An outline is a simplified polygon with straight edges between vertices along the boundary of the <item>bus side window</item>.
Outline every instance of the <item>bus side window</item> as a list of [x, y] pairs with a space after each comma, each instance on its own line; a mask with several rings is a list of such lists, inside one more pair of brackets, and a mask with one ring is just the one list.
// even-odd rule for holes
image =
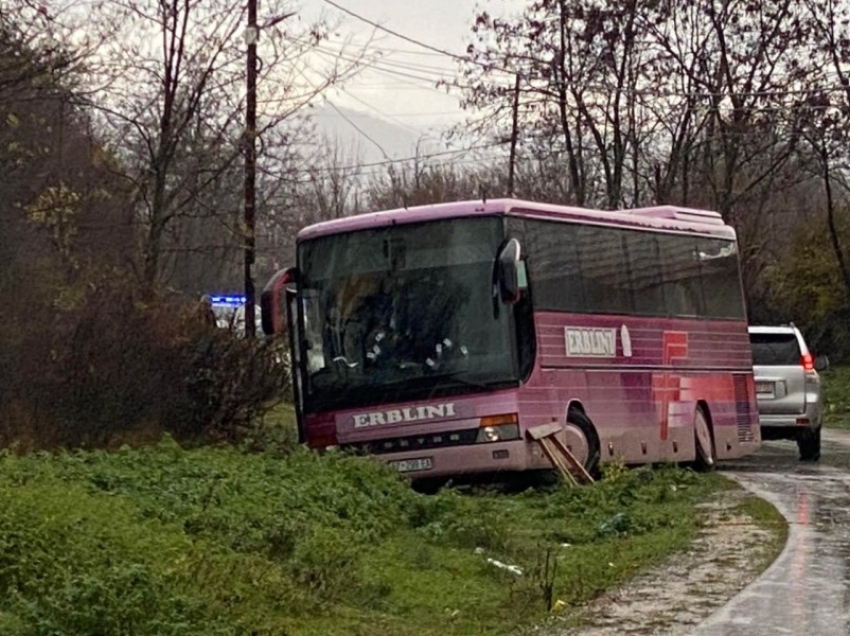
[[634, 313], [634, 304], [624, 248], [624, 233], [619, 230], [588, 225], [579, 226], [577, 237], [582, 276], [584, 283], [587, 305], [585, 310], [593, 313], [626, 314]]
[[658, 234], [659, 250], [662, 266], [662, 286], [668, 315], [679, 316], [702, 316], [706, 314], [705, 303], [700, 276], [700, 265], [697, 255], [697, 245], [694, 239], [684, 240], [681, 236]]
[[739, 268], [737, 247], [734, 242], [717, 239], [699, 238], [698, 243], [707, 315], [717, 318], [738, 319], [745, 319], [743, 295]]
[[526, 226], [526, 240], [529, 263], [529, 277], [533, 302], [537, 308], [545, 310], [587, 312], [587, 299], [577, 243], [577, 234], [579, 226], [571, 224], [534, 221], [527, 221]]
[[652, 232], [627, 232], [625, 241], [628, 265], [635, 306], [635, 312], [640, 315], [663, 315], [668, 314], [662, 289], [662, 269], [658, 246], [657, 236]]

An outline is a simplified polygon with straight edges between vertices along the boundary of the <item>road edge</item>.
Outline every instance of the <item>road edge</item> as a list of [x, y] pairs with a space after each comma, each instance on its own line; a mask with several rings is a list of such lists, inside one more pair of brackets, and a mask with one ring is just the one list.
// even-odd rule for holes
[[[653, 636], [690, 634], [729, 605], [738, 595], [765, 575], [782, 557], [788, 549], [791, 528], [786, 513], [769, 498], [760, 496], [739, 480], [724, 474], [733, 486], [701, 504], [705, 522], [700, 534], [687, 549], [668, 558], [662, 564], [640, 573], [621, 587], [603, 594], [586, 605], [578, 616], [572, 617], [579, 623], [548, 631], [565, 636]], [[770, 521], [765, 520], [765, 514], [750, 515], [746, 501], [753, 498], [771, 507]], [[781, 549], [777, 549], [780, 533], [784, 540]], [[770, 536], [778, 541], [769, 541]]]

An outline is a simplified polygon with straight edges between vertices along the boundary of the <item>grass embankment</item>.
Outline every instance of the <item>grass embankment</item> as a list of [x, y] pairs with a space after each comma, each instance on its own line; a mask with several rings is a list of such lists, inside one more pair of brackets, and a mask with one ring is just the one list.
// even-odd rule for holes
[[[592, 487], [510, 495], [481, 493], [471, 496], [448, 490], [432, 497], [415, 494], [404, 480], [381, 464], [366, 459], [310, 453], [299, 449], [281, 456], [250, 454], [227, 448], [185, 450], [168, 440], [157, 446], [108, 454], [103, 452], [0, 457], [0, 635], [61, 635], [65, 636], [286, 634], [349, 635], [509, 634], [546, 616], [549, 597], [574, 606], [688, 544], [699, 525], [692, 506], [728, 484], [722, 478], [673, 469], [627, 471]], [[520, 567], [521, 576], [487, 559]]]
[[850, 366], [836, 366], [821, 374], [823, 396], [825, 408], [824, 424], [829, 427], [835, 428], [850, 429]]

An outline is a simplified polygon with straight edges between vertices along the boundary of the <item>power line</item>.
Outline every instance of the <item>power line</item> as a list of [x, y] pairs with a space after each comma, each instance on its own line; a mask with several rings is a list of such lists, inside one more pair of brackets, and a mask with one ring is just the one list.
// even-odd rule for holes
[[[428, 155], [418, 155], [413, 157], [396, 160], [391, 159], [380, 144], [357, 125], [347, 116], [331, 101], [327, 100], [329, 106], [361, 135], [377, 147], [386, 160], [383, 161], [364, 164], [358, 164], [354, 166], [344, 166], [327, 169], [326, 171], [360, 169], [364, 167], [387, 165], [391, 165], [397, 163], [448, 155], [460, 152], [468, 152], [477, 148], [465, 149], [435, 153]], [[373, 108], [368, 104], [348, 93], [342, 89], [342, 90], [362, 103]], [[499, 144], [491, 144], [480, 147], [492, 147]], [[298, 70], [299, 74], [304, 75], [303, 71]], [[303, 172], [312, 172], [308, 170]], [[315, 173], [317, 170], [311, 171]]]
[[381, 145], [373, 138], [356, 124], [337, 107], [334, 103], [326, 99], [326, 103], [334, 109], [340, 117], [341, 117], [350, 125], [362, 136], [378, 148], [382, 155], [388, 160], [390, 160], [389, 156]]
[[454, 73], [456, 69], [443, 66], [438, 66], [393, 60], [393, 55], [391, 55], [379, 56], [376, 60], [388, 66], [396, 68], [408, 69], [423, 73], [430, 73], [442, 77], [447, 73]]
[[[327, 104], [362, 136], [376, 146], [384, 157], [389, 161], [389, 156], [381, 145], [373, 138], [356, 124], [337, 107], [334, 103], [329, 100], [326, 100]], [[302, 70], [298, 69], [299, 74], [306, 79], [306, 75]]]
[[356, 59], [331, 50], [327, 50], [320, 47], [317, 47], [315, 52], [320, 55], [333, 58], [339, 58], [351, 62], [359, 62], [363, 67], [374, 71], [380, 73], [411, 79], [428, 83], [430, 89], [439, 92], [434, 86], [437, 82], [447, 78], [441, 77], [428, 77], [390, 68], [381, 67], [377, 62], [365, 63]]
[[369, 47], [379, 51], [390, 53], [396, 53], [432, 57], [436, 58], [445, 56], [443, 52], [425, 51], [419, 51], [415, 50], [378, 46], [371, 46]]
[[430, 90], [445, 94], [444, 91], [437, 89], [432, 86], [428, 86], [399, 80], [395, 82], [370, 82], [362, 83], [358, 82], [353, 88], [357, 90], [386, 90], [391, 89], [395, 91]]
[[333, 172], [339, 170], [354, 170], [360, 168], [383, 166], [397, 163], [401, 163], [447, 156], [495, 148], [503, 145], [500, 141], [487, 144], [482, 144], [466, 148], [422, 154], [396, 159], [390, 159], [388, 156], [385, 160], [334, 167], [296, 170], [292, 171], [297, 174], [306, 174], [328, 172]]
[[[450, 111], [430, 111], [410, 112], [406, 111], [402, 113], [385, 114], [385, 116], [395, 118], [412, 117], [435, 116], [435, 117], [442, 116], [455, 116], [461, 113], [460, 109]], [[350, 96], [355, 97], [351, 93], [351, 91], [346, 91]], [[362, 88], [361, 86], [357, 86], [356, 89]], [[385, 88], [392, 86], [388, 85]]]
[[[439, 79], [445, 78], [447, 73], [453, 73], [454, 69], [429, 65], [393, 61], [391, 55], [386, 56], [374, 56], [368, 64], [373, 65], [380, 64], [393, 69], [401, 69], [407, 71], [415, 71], [424, 74], [430, 74]], [[345, 53], [346, 49], [318, 45], [313, 48], [338, 57], [348, 60], [356, 59]]]
[[415, 128], [400, 120], [395, 119], [392, 115], [387, 114], [376, 107], [361, 99], [354, 95], [339, 85], [338, 90], [339, 90], [351, 98], [382, 116], [390, 120], [394, 120], [398, 124], [419, 135], [421, 135], [422, 131]]
[[[305, 178], [299, 178], [291, 181], [297, 184], [304, 184], [314, 182], [313, 175], [318, 175], [320, 180], [327, 178], [325, 176], [337, 171], [347, 171], [349, 176], [353, 178], [365, 178], [374, 177], [384, 172], [380, 169], [389, 164], [384, 162], [380, 165], [376, 165], [367, 170], [360, 170], [355, 167], [349, 166], [339, 167], [317, 168], [312, 171], [306, 170], [299, 170], [294, 172], [297, 174], [306, 174], [311, 175]], [[452, 160], [451, 166], [482, 165], [481, 158], [466, 159]], [[421, 160], [435, 155], [421, 155], [417, 158]], [[411, 161], [412, 159], [392, 161], [392, 163], [396, 163], [406, 161]], [[272, 174], [268, 170], [267, 174]]]
[[[376, 146], [386, 160], [392, 162], [389, 156], [381, 144], [367, 133], [346, 115], [330, 100], [326, 100], [328, 105], [362, 136], [375, 146]], [[385, 117], [390, 117], [378, 109], [350, 93], [340, 86], [339, 90], [346, 94], [353, 99], [374, 110]], [[416, 130], [403, 122], [397, 120], [397, 123], [421, 135], [421, 131]], [[299, 74], [304, 75], [303, 71], [299, 70]]]
[[[654, 88], [639, 88], [629, 89], [601, 84], [584, 86], [587, 90], [607, 92], [618, 90], [625, 94], [654, 98], [703, 99], [719, 99], [725, 102], [731, 97], [767, 98], [776, 97], [804, 96], [828, 92], [844, 92], [848, 89], [843, 86], [836, 86], [805, 88], [790, 88], [750, 91], [737, 91], [733, 88], [714, 91], [660, 91]], [[477, 65], [489, 70], [496, 70], [515, 73], [520, 78], [531, 84], [542, 80], [551, 85], [551, 78], [535, 77], [527, 73], [516, 73], [492, 64], [477, 61], [468, 56], [462, 56], [399, 33], [352, 11], [331, 0], [324, 0], [330, 5], [352, 17], [388, 34], [437, 54], [441, 55], [469, 64]], [[432, 78], [414, 75], [406, 71], [411, 67], [424, 74], [433, 73], [430, 69], [422, 67], [415, 69], [415, 65], [403, 65], [404, 71], [395, 70], [399, 65], [385, 60], [382, 67], [377, 61], [365, 66], [377, 72], [404, 77], [420, 81], [433, 81]], [[770, 110], [782, 110], [778, 107], [768, 108], [764, 106], [744, 106], [746, 110], [753, 112], [766, 112]], [[710, 110], [735, 110], [734, 106], [727, 103], [707, 105]], [[445, 77], [435, 73], [441, 81], [446, 81]]]
[[332, 0], [323, 0], [327, 3], [346, 14], [375, 28], [414, 45], [424, 48], [442, 55], [466, 62], [471, 60], [467, 57], [458, 55], [420, 41], [399, 33], [354, 12], [340, 5]]
[[[667, 91], [661, 92], [655, 89], [633, 89], [617, 88], [621, 93], [637, 96], [649, 97], [710, 98], [735, 96], [740, 97], [783, 97], [787, 96], [813, 94], [821, 92], [847, 92], [849, 87], [841, 86], [833, 86], [808, 89], [784, 89], [757, 91], [715, 91], [681, 92]], [[520, 71], [506, 68], [499, 65], [475, 60], [468, 56], [459, 55], [402, 34], [354, 12], [340, 5], [333, 0], [323, 0], [328, 4], [348, 15], [377, 29], [402, 40], [428, 50], [468, 64], [476, 65], [488, 70], [495, 70], [517, 76], [529, 83], [537, 79], [550, 80], [544, 77], [536, 78]], [[615, 90], [614, 86], [598, 85], [586, 85], [587, 90], [598, 91], [608, 91]]]

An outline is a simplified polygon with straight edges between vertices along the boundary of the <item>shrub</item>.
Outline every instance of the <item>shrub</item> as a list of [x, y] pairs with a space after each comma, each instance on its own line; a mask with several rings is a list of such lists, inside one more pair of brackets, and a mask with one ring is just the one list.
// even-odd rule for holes
[[36, 311], [38, 319], [30, 325], [20, 313], [12, 328], [17, 336], [0, 339], [0, 358], [21, 357], [22, 365], [0, 365], [8, 375], [0, 391], [0, 444], [18, 442], [25, 448], [114, 446], [126, 441], [146, 441], [157, 438], [162, 431], [169, 431], [183, 439], [202, 437], [232, 441], [240, 437], [271, 398], [281, 395], [284, 375], [270, 342], [244, 339], [208, 325], [198, 318], [194, 307], [170, 298], [145, 298], [133, 284], [124, 280], [103, 278], [80, 289], [69, 290], [64, 301], [50, 311]]

